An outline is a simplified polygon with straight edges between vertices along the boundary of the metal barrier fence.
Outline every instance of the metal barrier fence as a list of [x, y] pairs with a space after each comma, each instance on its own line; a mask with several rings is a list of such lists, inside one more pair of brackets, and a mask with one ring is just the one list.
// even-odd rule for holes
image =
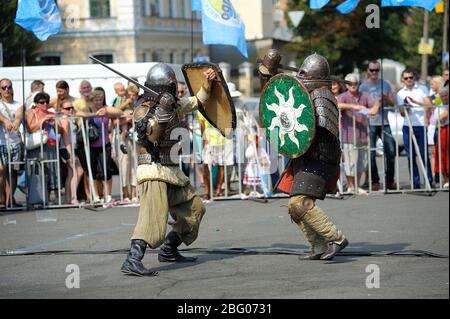
[[[233, 165], [223, 165], [223, 188], [218, 190], [213, 181], [218, 179], [213, 174], [217, 165], [208, 164], [210, 181], [200, 183], [203, 174], [198, 172], [198, 167], [202, 168], [202, 147], [197, 141], [195, 132], [199, 126], [198, 122], [192, 118], [189, 154], [180, 155], [180, 169], [189, 167], [191, 183], [203, 194], [207, 184], [209, 188], [210, 200], [284, 197], [288, 195], [278, 193], [272, 188], [286, 166], [287, 159], [273, 151], [273, 147], [264, 137], [265, 133], [254, 126], [249, 127], [242, 138], [242, 134], [233, 134], [231, 145], [233, 156]], [[91, 164], [91, 149], [88, 135], [86, 119], [72, 117], [68, 119], [73, 126], [78, 121], [81, 125], [83, 149], [77, 151], [84, 152], [86, 159], [86, 175], [89, 181], [89, 198], [80, 203], [64, 203], [62, 199], [62, 190], [72, 193], [70, 182], [63, 187], [60, 166], [60, 140], [56, 137], [56, 158], [46, 158], [42, 141], [40, 147], [40, 159], [27, 159], [12, 163], [8, 133], [6, 136], [9, 162], [8, 167], [10, 186], [12, 182], [12, 171], [14, 165], [25, 165], [27, 189], [26, 203], [20, 206], [13, 205], [13, 192], [9, 194], [10, 204], [5, 210], [21, 210], [37, 208], [77, 207], [116, 204], [130, 204], [124, 199], [123, 187], [131, 186], [131, 176], [128, 180], [130, 185], [123, 185], [123, 174], [130, 174], [130, 169], [123, 173], [120, 145], [120, 127], [119, 122], [112, 131], [110, 142], [119, 174], [119, 194], [112, 197], [112, 179], [107, 181], [108, 160], [106, 139], [102, 133], [103, 192], [105, 196], [102, 201], [96, 189]], [[419, 144], [413, 131], [408, 113], [400, 118], [398, 106], [384, 109], [393, 114], [395, 119], [403, 119], [409, 132], [409, 158], [415, 155], [420, 174], [424, 181], [423, 187], [416, 188], [413, 179], [413, 161], [408, 161], [409, 180], [400, 175], [400, 147], [396, 138], [392, 136], [395, 143], [395, 174], [396, 188], [387, 190], [385, 176], [386, 152], [382, 152], [380, 181], [383, 193], [444, 191], [441, 156], [441, 135], [437, 134], [439, 149], [439, 182], [433, 188], [426, 177], [431, 166], [429, 159], [427, 143]], [[365, 145], [357, 145], [356, 139], [350, 147], [350, 151], [362, 151], [367, 153], [368, 162], [364, 173], [355, 169], [354, 175], [355, 187], [354, 191], [343, 188], [346, 180], [344, 167], [345, 153], [341, 161], [341, 177], [338, 182], [338, 193], [329, 195], [335, 197], [358, 194], [358, 188], [361, 184], [361, 176], [365, 174], [366, 190], [367, 194], [373, 193], [371, 165], [371, 152], [380, 152], [380, 146], [370, 144], [370, 137]], [[34, 174], [29, 174], [32, 164], [39, 162], [39, 177], [42, 202], [36, 205], [29, 203], [30, 188], [30, 177]], [[52, 201], [46, 195], [48, 179], [54, 176], [47, 176], [51, 165], [56, 166], [57, 200]], [[136, 153], [136, 141], [133, 122], [127, 144], [132, 146], [129, 153]], [[75, 149], [70, 157], [72, 172], [77, 186], [81, 183], [75, 170]], [[395, 135], [406, 129], [396, 121], [389, 125]], [[137, 168], [137, 155], [133, 157], [131, 165], [135, 177]], [[353, 133], [356, 132], [357, 124], [353, 115]], [[427, 128], [423, 126], [423, 132], [426, 142]], [[55, 125], [55, 135], [59, 136], [58, 125]], [[366, 131], [368, 138], [371, 134], [368, 125]], [[136, 197], [139, 198], [139, 187], [136, 187]], [[105, 129], [103, 122], [100, 129], [103, 133]], [[437, 121], [437, 131], [442, 125]], [[383, 132], [383, 137], [389, 132]], [[427, 154], [423, 159], [421, 154]], [[229, 186], [235, 186], [234, 190]], [[420, 150], [421, 145], [424, 149]]]

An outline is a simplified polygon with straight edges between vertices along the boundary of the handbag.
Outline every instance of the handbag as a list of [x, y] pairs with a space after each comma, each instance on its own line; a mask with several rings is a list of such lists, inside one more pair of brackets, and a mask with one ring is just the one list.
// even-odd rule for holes
[[91, 144], [97, 141], [100, 137], [99, 130], [98, 128], [93, 121], [89, 121], [88, 124], [88, 135], [89, 141]]
[[40, 161], [30, 161], [30, 168], [28, 173], [29, 175], [28, 184], [29, 182], [28, 193], [28, 202], [30, 205], [43, 204], [44, 202], [48, 203], [48, 191], [46, 185], [43, 187], [42, 182], [44, 175], [40, 166]]
[[48, 135], [40, 131], [32, 133], [28, 134], [27, 133], [26, 142], [26, 149], [28, 150], [32, 150], [37, 148], [40, 147], [41, 143], [41, 137], [42, 139], [42, 144], [46, 144], [48, 140]]
[[[89, 139], [89, 143], [91, 144], [96, 142], [100, 137], [99, 130], [97, 126], [92, 121], [88, 121], [90, 122], [87, 122], [87, 138]], [[76, 137], [77, 145], [84, 145], [84, 142], [82, 132], [82, 128], [80, 127], [76, 133]]]

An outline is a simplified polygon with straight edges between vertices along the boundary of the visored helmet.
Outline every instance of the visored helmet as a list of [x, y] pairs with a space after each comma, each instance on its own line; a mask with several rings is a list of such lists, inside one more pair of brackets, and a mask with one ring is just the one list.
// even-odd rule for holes
[[[174, 71], [171, 67], [164, 63], [158, 63], [149, 69], [147, 76], [145, 86], [159, 93], [167, 92], [171, 94], [175, 97], [177, 97], [177, 91], [178, 89], [176, 76]], [[145, 93], [144, 94], [145, 97], [151, 100], [155, 100], [156, 99]]]
[[300, 68], [297, 75], [308, 90], [316, 88], [323, 86], [331, 86], [330, 73], [330, 68], [327, 59], [321, 55], [314, 53], [306, 58]]

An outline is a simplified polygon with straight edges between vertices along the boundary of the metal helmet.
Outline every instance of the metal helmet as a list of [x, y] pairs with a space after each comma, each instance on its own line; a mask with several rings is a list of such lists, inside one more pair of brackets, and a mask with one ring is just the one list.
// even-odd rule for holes
[[[164, 63], [158, 63], [149, 69], [147, 74], [145, 86], [159, 93], [167, 92], [171, 94], [175, 97], [177, 97], [178, 86], [176, 76], [174, 71], [171, 67]], [[155, 98], [145, 93], [144, 94], [145, 97], [151, 100], [155, 100]]]
[[330, 72], [330, 68], [328, 62], [324, 56], [314, 53], [306, 58], [303, 63], [299, 70], [297, 75], [308, 90], [312, 90], [319, 87], [326, 86], [331, 86]]

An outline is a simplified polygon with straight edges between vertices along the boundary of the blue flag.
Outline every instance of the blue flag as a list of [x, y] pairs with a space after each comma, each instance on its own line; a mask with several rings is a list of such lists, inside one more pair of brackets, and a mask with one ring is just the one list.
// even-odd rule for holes
[[347, 14], [354, 10], [358, 5], [360, 0], [346, 0], [346, 1], [337, 6], [336, 8], [339, 12], [343, 14]]
[[46, 41], [48, 37], [59, 33], [61, 29], [61, 16], [58, 8], [54, 1], [55, 0], [19, 0], [16, 14], [15, 23], [27, 30], [32, 31], [37, 38], [41, 41]]
[[191, 3], [192, 12], [193, 11], [203, 11], [201, 10], [202, 4], [201, 0], [192, 0]]
[[310, 8], [313, 9], [320, 9], [330, 2], [330, 0], [310, 0]]
[[203, 43], [209, 45], [213, 45], [215, 44], [235, 46], [244, 57], [248, 58], [247, 47], [245, 36], [245, 25], [236, 12], [230, 0], [202, 0], [202, 17], [203, 39]]
[[435, 7], [440, 1], [441, 0], [382, 0], [381, 5], [382, 7], [395, 6], [416, 6], [424, 8], [429, 11], [432, 11]]

